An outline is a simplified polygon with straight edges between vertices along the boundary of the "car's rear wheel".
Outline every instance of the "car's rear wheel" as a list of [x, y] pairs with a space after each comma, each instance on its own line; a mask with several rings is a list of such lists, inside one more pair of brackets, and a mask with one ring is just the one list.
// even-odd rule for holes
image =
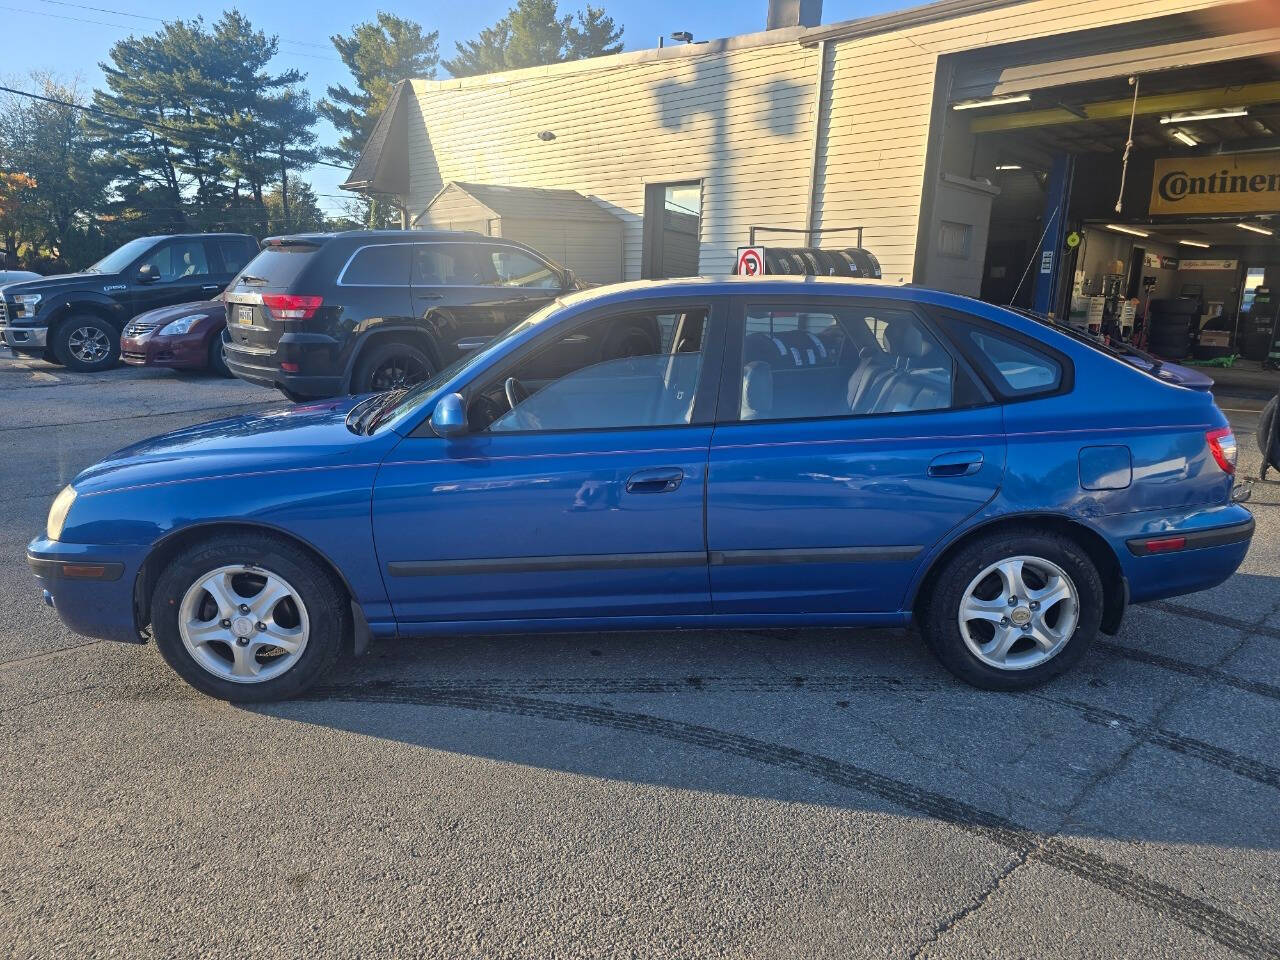
[[103, 318], [91, 315], [77, 315], [67, 319], [55, 331], [53, 349], [58, 361], [71, 370], [78, 372], [94, 372], [110, 369], [117, 365], [120, 353], [120, 332]]
[[965, 544], [935, 573], [922, 609], [921, 628], [927, 644], [950, 671], [967, 682], [986, 689], [1011, 690], [1029, 688], [1048, 681], [1078, 662], [1098, 631], [1103, 611], [1103, 588], [1099, 574], [1088, 554], [1071, 538], [1052, 532], [1028, 528], [994, 533]]
[[196, 544], [168, 564], [158, 580], [151, 604], [152, 625], [158, 648], [168, 664], [192, 686], [211, 696], [234, 702], [256, 702], [285, 699], [298, 695], [314, 683], [336, 660], [351, 622], [342, 587], [325, 568], [303, 550], [282, 539], [264, 535], [227, 535]]
[[430, 359], [421, 348], [403, 342], [387, 342], [373, 347], [359, 360], [352, 378], [351, 393], [371, 393], [411, 386], [429, 378], [435, 371]]

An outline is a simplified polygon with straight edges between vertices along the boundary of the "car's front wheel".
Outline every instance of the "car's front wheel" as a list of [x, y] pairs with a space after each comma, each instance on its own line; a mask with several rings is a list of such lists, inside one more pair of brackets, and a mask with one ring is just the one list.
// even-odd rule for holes
[[987, 689], [1012, 690], [1034, 687], [1060, 674], [1080, 660], [1099, 628], [1103, 610], [1103, 587], [1097, 568], [1087, 553], [1073, 539], [1054, 532], [1028, 528], [994, 533], [965, 544], [936, 571], [922, 610], [921, 629], [927, 643], [948, 670], [973, 685]]
[[68, 318], [56, 329], [53, 340], [53, 351], [58, 361], [69, 369], [78, 372], [96, 372], [113, 368], [118, 364], [120, 352], [120, 332], [103, 318], [91, 315], [79, 315]]
[[190, 548], [168, 564], [158, 580], [151, 604], [153, 633], [162, 656], [189, 684], [211, 696], [234, 702], [256, 702], [287, 699], [306, 690], [335, 662], [351, 624], [343, 589], [330, 572], [300, 548], [285, 540], [265, 535], [229, 535], [210, 539]]

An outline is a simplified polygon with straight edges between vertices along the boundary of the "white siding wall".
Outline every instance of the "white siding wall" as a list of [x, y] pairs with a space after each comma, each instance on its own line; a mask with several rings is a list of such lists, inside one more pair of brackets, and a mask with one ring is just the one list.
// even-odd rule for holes
[[[641, 63], [614, 58], [459, 81], [415, 81], [409, 132], [412, 212], [417, 213], [449, 180], [578, 189], [625, 220], [625, 277], [639, 277], [645, 182], [703, 180], [701, 272], [730, 272], [735, 247], [746, 242], [750, 225], [806, 226], [817, 51], [789, 38], [779, 43]], [[1031, 0], [1023, 4], [886, 34], [835, 41], [829, 46], [825, 79], [828, 100], [820, 132], [816, 226], [863, 225], [866, 245], [880, 258], [887, 278], [912, 278], [937, 57], [969, 49], [1214, 6], [1219, 0]], [[833, 235], [824, 245], [839, 246], [850, 241]], [[552, 142], [538, 140], [540, 130], [556, 134]]]
[[[621, 217], [626, 223], [624, 254], [626, 278], [639, 278], [645, 182], [703, 180], [701, 270], [708, 273], [732, 271], [734, 248], [745, 241], [751, 223], [804, 227], [817, 51], [789, 43], [707, 55], [589, 70], [525, 71], [504, 82], [415, 82], [416, 108], [410, 114], [411, 212], [416, 213], [450, 180], [543, 187], [565, 187], [578, 190]], [[545, 143], [536, 136], [547, 129], [557, 138]]]

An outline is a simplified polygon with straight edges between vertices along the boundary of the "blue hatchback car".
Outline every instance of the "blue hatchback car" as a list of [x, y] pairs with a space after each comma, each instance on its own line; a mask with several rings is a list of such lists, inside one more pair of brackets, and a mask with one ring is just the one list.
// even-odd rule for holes
[[1027, 316], [937, 291], [808, 278], [640, 282], [568, 295], [415, 388], [204, 424], [129, 447], [81, 473], [53, 502], [45, 534], [29, 544], [29, 563], [68, 627], [89, 637], [155, 643], [176, 672], [205, 693], [235, 701], [288, 698], [317, 680], [345, 646], [359, 652], [376, 636], [642, 628], [915, 625], [947, 669], [982, 688], [1016, 689], [1044, 682], [1079, 660], [1098, 631], [1115, 632], [1127, 604], [1204, 589], [1227, 579], [1244, 559], [1254, 520], [1233, 498], [1235, 439], [1211, 395], [1157, 364], [1140, 363]]

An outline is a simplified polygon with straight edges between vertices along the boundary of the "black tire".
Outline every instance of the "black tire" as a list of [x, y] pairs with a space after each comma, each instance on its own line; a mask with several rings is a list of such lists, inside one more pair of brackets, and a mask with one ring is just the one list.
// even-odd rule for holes
[[[198, 543], [167, 564], [156, 585], [151, 604], [152, 629], [158, 649], [168, 664], [193, 687], [214, 698], [241, 703], [282, 700], [297, 696], [311, 686], [333, 665], [352, 629], [350, 610], [342, 584], [311, 556], [287, 540], [263, 534], [227, 534]], [[309, 626], [306, 642], [295, 663], [277, 676], [251, 684], [224, 679], [200, 665], [184, 643], [178, 623], [180, 606], [189, 589], [205, 575], [224, 566], [241, 564], [266, 571], [287, 581], [301, 596]]]
[[298, 404], [303, 403], [307, 403], [319, 398], [312, 397], [298, 393], [283, 387], [278, 387], [279, 391], [292, 403]]
[[1257, 444], [1264, 461], [1274, 469], [1280, 470], [1280, 432], [1277, 432], [1272, 443], [1272, 431], [1276, 424], [1276, 419], [1280, 412], [1280, 394], [1268, 402], [1261, 412], [1256, 435]]
[[209, 348], [209, 355], [207, 368], [210, 373], [223, 378], [233, 378], [234, 376], [227, 365], [224, 353], [224, 344], [221, 332], [212, 338]]
[[120, 331], [103, 318], [89, 314], [72, 316], [62, 321], [53, 334], [52, 348], [58, 362], [74, 372], [97, 372], [114, 368], [118, 364], [120, 355]]
[[1199, 300], [1192, 298], [1164, 298], [1151, 301], [1149, 308], [1156, 317], [1193, 317], [1199, 314], [1200, 310]]
[[378, 344], [364, 352], [358, 360], [351, 381], [350, 392], [354, 394], [381, 392], [399, 387], [411, 386], [428, 378], [435, 372], [435, 367], [428, 355], [419, 347], [403, 341], [391, 341]]
[[[1070, 537], [1028, 526], [994, 532], [965, 544], [934, 572], [920, 611], [920, 628], [927, 645], [950, 672], [978, 688], [994, 690], [1021, 690], [1041, 685], [1069, 669], [1082, 658], [1099, 630], [1105, 598], [1099, 573], [1087, 553]], [[1078, 621], [1073, 633], [1051, 658], [1025, 669], [998, 669], [981, 660], [969, 648], [960, 630], [959, 607], [972, 581], [992, 564], [1021, 555], [1046, 560], [1060, 568], [1074, 585], [1078, 599]]]

